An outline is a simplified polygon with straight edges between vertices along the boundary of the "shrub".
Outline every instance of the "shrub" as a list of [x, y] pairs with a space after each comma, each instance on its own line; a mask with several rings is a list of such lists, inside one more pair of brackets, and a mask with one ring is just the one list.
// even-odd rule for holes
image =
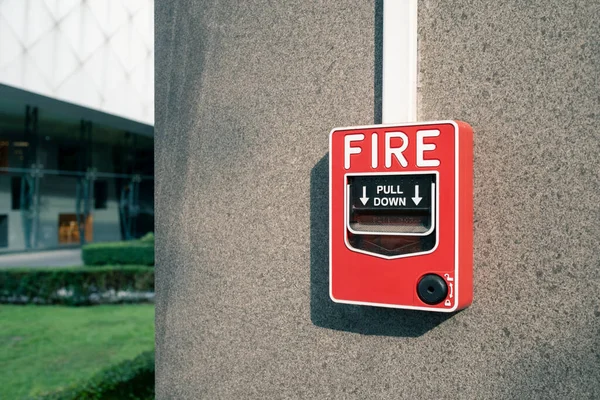
[[85, 264], [90, 266], [103, 265], [154, 265], [154, 242], [144, 241], [126, 241], [120, 242], [95, 243], [82, 246], [82, 258]]
[[142, 242], [146, 242], [154, 244], [155, 239], [154, 234], [153, 232], [150, 232], [146, 234], [139, 239]]
[[155, 362], [154, 351], [149, 351], [141, 354], [133, 360], [125, 361], [102, 371], [86, 382], [74, 385], [66, 389], [39, 397], [40, 400], [57, 400], [100, 399], [104, 400], [121, 399], [147, 399], [154, 398], [154, 388]]
[[154, 283], [154, 269], [147, 266], [107, 266], [95, 268], [44, 268], [30, 269], [20, 268], [0, 270], [0, 303], [27, 304], [25, 303], [50, 304], [84, 305], [98, 303], [146, 301], [153, 299]]

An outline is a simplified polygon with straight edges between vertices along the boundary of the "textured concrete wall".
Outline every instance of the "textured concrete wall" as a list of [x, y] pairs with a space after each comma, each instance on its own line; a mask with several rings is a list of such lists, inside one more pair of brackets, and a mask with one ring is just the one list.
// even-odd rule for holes
[[281, 2], [219, 0], [211, 2], [156, 2], [156, 53], [157, 375], [157, 398], [253, 399], [278, 398], [410, 399], [423, 398], [600, 398], [600, 379], [599, 180], [600, 32], [598, 2], [558, 1], [515, 2], [465, 1], [419, 1], [420, 120], [454, 118], [470, 122], [475, 130], [475, 303], [468, 309], [452, 316], [332, 304], [327, 294], [327, 137], [331, 127], [373, 123], [378, 117], [381, 2], [292, 0]]

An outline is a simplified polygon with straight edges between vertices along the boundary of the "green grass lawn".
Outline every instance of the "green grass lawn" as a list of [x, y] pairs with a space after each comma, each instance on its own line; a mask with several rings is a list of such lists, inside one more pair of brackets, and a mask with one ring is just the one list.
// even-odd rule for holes
[[45, 392], [52, 391], [89, 378], [101, 370], [120, 361], [133, 358], [143, 351], [154, 349], [154, 305], [107, 305], [87, 307], [39, 306], [24, 306], [0, 305], [0, 399], [19, 399]]

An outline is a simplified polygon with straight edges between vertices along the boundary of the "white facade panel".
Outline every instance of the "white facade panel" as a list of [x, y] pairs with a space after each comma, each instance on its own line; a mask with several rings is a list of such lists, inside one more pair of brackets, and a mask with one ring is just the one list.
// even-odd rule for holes
[[0, 0], [0, 83], [8, 85], [149, 124], [154, 124], [154, 57], [153, 0]]

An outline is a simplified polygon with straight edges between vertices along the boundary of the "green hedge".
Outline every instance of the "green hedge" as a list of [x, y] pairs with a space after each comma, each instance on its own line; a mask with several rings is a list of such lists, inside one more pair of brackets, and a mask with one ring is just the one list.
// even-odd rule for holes
[[95, 243], [82, 246], [82, 257], [84, 264], [89, 266], [106, 265], [154, 265], [154, 241], [126, 241], [120, 242]]
[[146, 242], [154, 244], [155, 238], [154, 234], [153, 232], [149, 232], [140, 238], [139, 240], [143, 242]]
[[93, 377], [90, 381], [75, 385], [64, 390], [44, 395], [38, 398], [41, 400], [61, 400], [100, 399], [105, 400], [138, 399], [145, 400], [154, 398], [155, 375], [155, 362], [154, 351], [148, 351], [131, 360], [126, 361], [106, 369]]
[[146, 266], [106, 266], [95, 268], [84, 268], [80, 267], [66, 268], [31, 268], [0, 269], [0, 303], [23, 304], [31, 303], [42, 304], [53, 304], [84, 305], [100, 303], [147, 301], [153, 299], [154, 285], [154, 268]]

